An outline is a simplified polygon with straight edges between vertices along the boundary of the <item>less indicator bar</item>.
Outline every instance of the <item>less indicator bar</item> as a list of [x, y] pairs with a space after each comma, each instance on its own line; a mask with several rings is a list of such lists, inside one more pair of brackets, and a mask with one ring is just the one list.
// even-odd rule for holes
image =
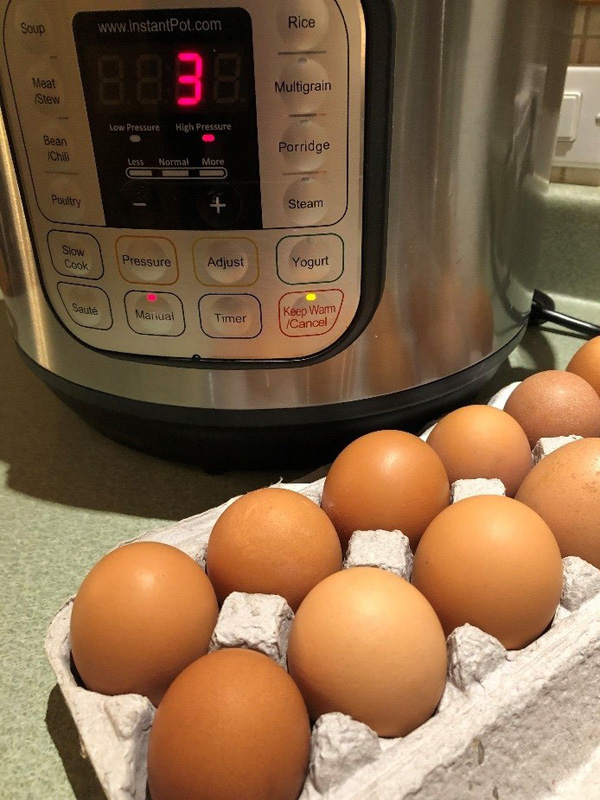
[[226, 179], [228, 175], [227, 169], [223, 168], [192, 167], [187, 169], [137, 168], [127, 168], [126, 173], [127, 177], [131, 179], [174, 180], [219, 180]]

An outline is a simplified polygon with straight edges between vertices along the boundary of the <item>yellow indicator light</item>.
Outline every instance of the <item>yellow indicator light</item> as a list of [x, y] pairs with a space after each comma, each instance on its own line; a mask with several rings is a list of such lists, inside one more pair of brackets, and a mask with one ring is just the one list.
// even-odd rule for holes
[[308, 293], [306, 296], [306, 300], [309, 302], [314, 302], [317, 298], [316, 294], [312, 293]]

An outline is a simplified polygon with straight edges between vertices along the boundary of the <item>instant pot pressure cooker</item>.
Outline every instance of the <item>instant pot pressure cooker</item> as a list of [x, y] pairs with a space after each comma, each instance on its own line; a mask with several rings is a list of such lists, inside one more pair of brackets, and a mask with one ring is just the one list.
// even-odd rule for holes
[[539, 226], [569, 52], [574, 5], [565, 0], [89, 0], [1, 0], [0, 220], [3, 258], [2, 289], [17, 343], [30, 368], [93, 426], [119, 441], [175, 458], [222, 466], [322, 461], [356, 435], [377, 427], [413, 427], [472, 396], [517, 344], [526, 327], [534, 286]]

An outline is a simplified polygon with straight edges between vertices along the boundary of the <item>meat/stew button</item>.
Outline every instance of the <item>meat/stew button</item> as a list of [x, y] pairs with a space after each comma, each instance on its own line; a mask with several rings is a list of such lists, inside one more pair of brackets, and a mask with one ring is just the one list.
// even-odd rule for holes
[[294, 292], [284, 295], [279, 301], [279, 319], [280, 329], [284, 335], [291, 337], [301, 337], [322, 335], [332, 330], [338, 319], [343, 304], [344, 296], [342, 291], [337, 289], [330, 289], [319, 291]]

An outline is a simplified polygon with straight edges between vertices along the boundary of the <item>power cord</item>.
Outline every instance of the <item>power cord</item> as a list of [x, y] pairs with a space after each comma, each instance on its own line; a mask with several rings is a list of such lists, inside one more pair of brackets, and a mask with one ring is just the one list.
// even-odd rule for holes
[[552, 298], [538, 289], [534, 290], [531, 312], [529, 318], [529, 325], [540, 325], [545, 322], [551, 322], [584, 335], [589, 338], [600, 335], [600, 325], [588, 322], [571, 316], [555, 310], [555, 304]]

